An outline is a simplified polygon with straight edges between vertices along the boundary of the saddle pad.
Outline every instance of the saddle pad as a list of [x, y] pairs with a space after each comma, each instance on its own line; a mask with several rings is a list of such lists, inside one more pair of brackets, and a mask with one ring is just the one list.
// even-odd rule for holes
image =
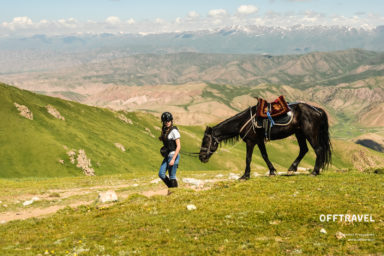
[[[271, 116], [274, 117], [280, 116], [285, 114], [290, 110], [287, 103], [284, 98], [284, 96], [280, 96], [273, 102], [269, 104], [271, 104], [270, 113]], [[259, 98], [258, 101], [257, 112], [256, 110], [257, 116], [264, 118], [267, 118], [268, 106], [268, 102], [263, 99]]]

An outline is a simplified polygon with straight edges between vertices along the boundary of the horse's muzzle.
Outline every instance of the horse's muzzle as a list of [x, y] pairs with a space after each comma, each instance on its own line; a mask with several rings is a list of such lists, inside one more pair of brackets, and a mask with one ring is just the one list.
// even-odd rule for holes
[[199, 158], [201, 162], [206, 163], [208, 162], [209, 158], [208, 156], [204, 154], [205, 155], [199, 155]]

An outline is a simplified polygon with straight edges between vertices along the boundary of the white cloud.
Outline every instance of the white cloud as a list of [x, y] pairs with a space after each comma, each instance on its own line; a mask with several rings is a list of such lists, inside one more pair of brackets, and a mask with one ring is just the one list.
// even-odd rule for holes
[[131, 19], [127, 20], [127, 24], [131, 24], [130, 25], [137, 23], [136, 22], [133, 18], [129, 18]]
[[3, 22], [2, 25], [3, 27], [11, 30], [27, 28], [32, 26], [34, 25], [32, 21], [29, 17], [24, 16], [22, 17], [16, 17], [10, 22]]
[[107, 23], [112, 25], [121, 23], [121, 21], [119, 17], [113, 16], [108, 17], [105, 21]]
[[194, 18], [198, 18], [200, 15], [195, 11], [191, 11], [188, 13], [188, 17], [194, 19]]
[[214, 10], [210, 10], [208, 14], [208, 15], [212, 17], [216, 17], [223, 16], [227, 14], [227, 11], [223, 9], [212, 9]]
[[242, 5], [238, 7], [237, 12], [240, 14], [247, 15], [255, 13], [259, 10], [258, 9], [256, 6], [252, 5]]
[[165, 23], [165, 20], [161, 19], [162, 18], [158, 18], [154, 21], [156, 22], [154, 23], [161, 24]]

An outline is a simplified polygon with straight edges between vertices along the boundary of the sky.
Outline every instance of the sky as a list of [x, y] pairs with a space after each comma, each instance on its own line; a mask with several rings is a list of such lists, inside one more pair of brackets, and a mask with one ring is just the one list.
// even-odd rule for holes
[[309, 26], [318, 25], [335, 25], [355, 27], [372, 28], [384, 24], [384, 0], [250, 0], [196, 0], [190, 1], [184, 0], [0, 0], [0, 35], [19, 34], [35, 34], [44, 33], [59, 34], [82, 33], [101, 33], [105, 32], [116, 33], [149, 33], [219, 29], [224, 27], [254, 25], [287, 27], [297, 25]]

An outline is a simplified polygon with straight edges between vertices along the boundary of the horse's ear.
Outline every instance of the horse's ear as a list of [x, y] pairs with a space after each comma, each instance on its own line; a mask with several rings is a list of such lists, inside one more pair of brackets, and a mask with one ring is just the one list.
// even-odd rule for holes
[[205, 132], [206, 133], [210, 134], [212, 132], [212, 128], [208, 126], [207, 125]]

